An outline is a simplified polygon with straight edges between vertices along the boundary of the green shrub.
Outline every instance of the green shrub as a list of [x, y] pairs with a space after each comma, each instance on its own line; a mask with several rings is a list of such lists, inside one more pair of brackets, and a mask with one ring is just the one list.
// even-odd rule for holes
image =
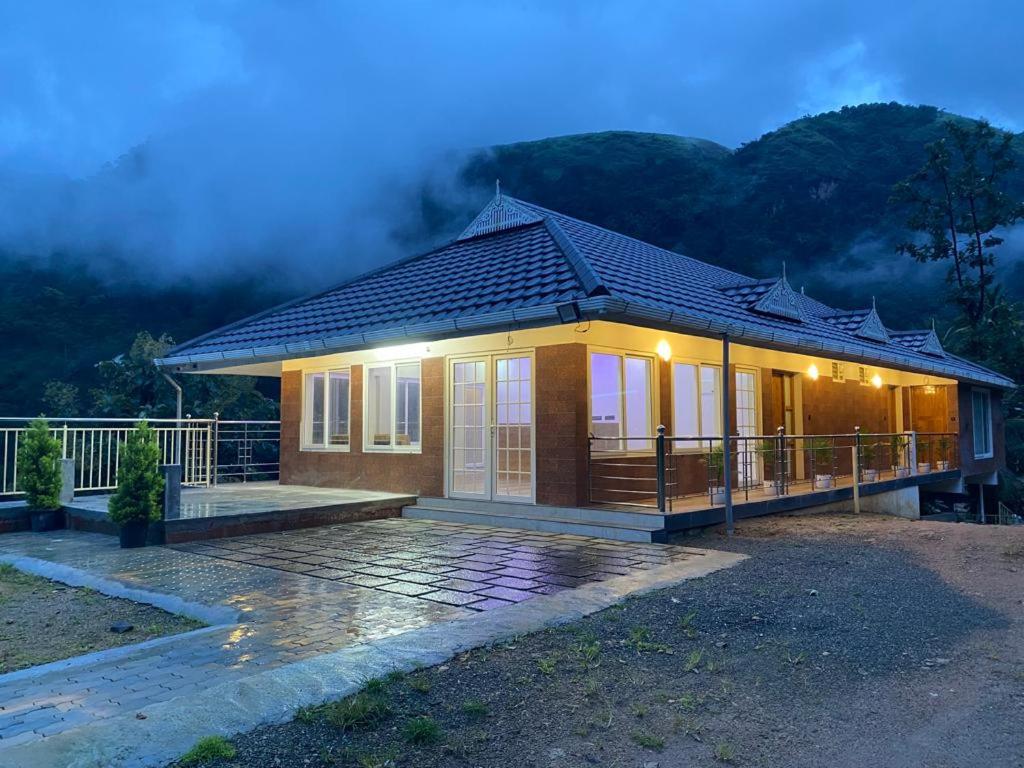
[[435, 720], [428, 716], [419, 716], [407, 720], [402, 730], [405, 739], [408, 743], [421, 745], [435, 743], [441, 740], [443, 734], [442, 730]]
[[144, 420], [137, 425], [137, 429], [129, 434], [126, 442], [121, 450], [120, 463], [117, 474], [117, 488], [109, 503], [109, 518], [119, 525], [137, 521], [155, 522], [161, 518], [161, 496], [163, 489], [163, 479], [159, 471], [160, 453], [155, 434]]
[[60, 509], [61, 474], [60, 461], [62, 454], [61, 442], [52, 437], [48, 423], [43, 417], [33, 421], [25, 433], [18, 452], [18, 474], [20, 487], [25, 492], [29, 509], [33, 511], [47, 511]]
[[205, 763], [215, 759], [230, 759], [236, 756], [236, 749], [232, 744], [222, 737], [218, 736], [210, 736], [200, 739], [178, 762], [178, 766], [190, 766]]
[[323, 709], [325, 718], [327, 722], [343, 731], [347, 731], [361, 728], [372, 727], [387, 716], [390, 712], [390, 708], [384, 700], [378, 696], [364, 692], [360, 692], [349, 698], [325, 705]]

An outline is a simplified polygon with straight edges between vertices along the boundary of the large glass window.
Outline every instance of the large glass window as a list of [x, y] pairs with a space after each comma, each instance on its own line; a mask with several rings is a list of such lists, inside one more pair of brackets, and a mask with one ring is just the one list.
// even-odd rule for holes
[[988, 458], [994, 455], [992, 432], [991, 398], [989, 390], [973, 389], [972, 395], [973, 437], [975, 458]]
[[421, 443], [421, 368], [419, 362], [369, 365], [366, 369], [365, 418], [365, 450], [414, 450], [419, 448]]
[[653, 448], [650, 438], [654, 431], [653, 420], [653, 359], [646, 357], [594, 352], [590, 356], [591, 433], [597, 439], [594, 444], [595, 450], [649, 450]]
[[347, 449], [350, 442], [349, 428], [350, 418], [350, 374], [348, 368], [333, 371], [306, 373], [304, 377], [303, 448], [314, 449], [332, 448]]
[[[721, 432], [720, 368], [716, 366], [701, 365], [681, 362], [673, 362], [673, 431], [676, 436], [720, 436]], [[683, 448], [696, 448], [700, 445], [695, 441], [683, 441], [677, 446]]]

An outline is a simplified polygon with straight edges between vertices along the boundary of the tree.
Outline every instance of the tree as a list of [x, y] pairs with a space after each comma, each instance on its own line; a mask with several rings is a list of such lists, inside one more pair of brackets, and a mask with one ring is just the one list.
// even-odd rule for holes
[[109, 502], [109, 516], [112, 521], [120, 525], [131, 522], [157, 522], [161, 516], [161, 496], [164, 482], [159, 470], [160, 452], [155, 433], [143, 420], [129, 435], [120, 453], [120, 460], [117, 476], [117, 488]]
[[[156, 338], [144, 331], [137, 335], [128, 352], [97, 365], [101, 385], [92, 390], [93, 415], [114, 417], [135, 416], [142, 418], [174, 418], [176, 411], [175, 393], [153, 362], [157, 358], [163, 357], [175, 344], [167, 334]], [[182, 377], [184, 412], [197, 417], [211, 418], [216, 411], [222, 418], [265, 420], [278, 418], [278, 404], [257, 389], [255, 377], [207, 375]]]
[[33, 511], [47, 511], [60, 509], [61, 474], [59, 461], [62, 455], [61, 443], [51, 435], [49, 424], [43, 417], [33, 421], [25, 432], [18, 454], [19, 486], [26, 493], [28, 508]]
[[47, 412], [65, 417], [76, 417], [79, 413], [79, 390], [75, 385], [57, 380], [51, 380], [44, 385], [43, 403]]
[[1024, 218], [1024, 205], [1013, 198], [1005, 189], [1008, 175], [1015, 167], [1012, 143], [1013, 134], [997, 130], [984, 120], [966, 124], [962, 121], [947, 120], [944, 125], [946, 135], [925, 147], [927, 158], [922, 168], [894, 187], [891, 201], [907, 211], [907, 227], [918, 236], [897, 245], [897, 252], [910, 256], [919, 262], [951, 261], [949, 279], [954, 287], [953, 293], [970, 333], [965, 341], [968, 353], [977, 354], [983, 341], [979, 334], [988, 317], [988, 302], [994, 285], [995, 249], [1004, 242], [998, 232]]

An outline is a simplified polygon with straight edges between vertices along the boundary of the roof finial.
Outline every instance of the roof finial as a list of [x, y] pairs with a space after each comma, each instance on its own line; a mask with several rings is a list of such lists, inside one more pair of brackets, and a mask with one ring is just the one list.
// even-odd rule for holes
[[500, 179], [496, 178], [495, 185], [496, 193], [496, 197], [500, 204], [501, 198]]
[[932, 332], [936, 334], [936, 320], [934, 316], [933, 315], [932, 322]]
[[877, 311], [876, 302], [876, 298], [873, 294], [872, 299], [872, 310], [873, 310]]
[[786, 262], [784, 259], [782, 262], [782, 278], [785, 282], [786, 278]]

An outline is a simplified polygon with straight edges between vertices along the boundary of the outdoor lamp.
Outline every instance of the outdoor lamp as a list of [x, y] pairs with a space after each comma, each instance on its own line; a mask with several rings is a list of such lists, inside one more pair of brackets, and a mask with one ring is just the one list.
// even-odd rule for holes
[[666, 340], [660, 340], [656, 347], [656, 353], [663, 361], [667, 362], [670, 360], [672, 352], [670, 346]]
[[879, 374], [875, 373], [871, 379], [871, 383], [876, 389], [880, 389], [883, 385], [883, 381]]
[[811, 364], [808, 369], [807, 372], [808, 377], [813, 381], [816, 381], [819, 377], [819, 370], [815, 364]]

